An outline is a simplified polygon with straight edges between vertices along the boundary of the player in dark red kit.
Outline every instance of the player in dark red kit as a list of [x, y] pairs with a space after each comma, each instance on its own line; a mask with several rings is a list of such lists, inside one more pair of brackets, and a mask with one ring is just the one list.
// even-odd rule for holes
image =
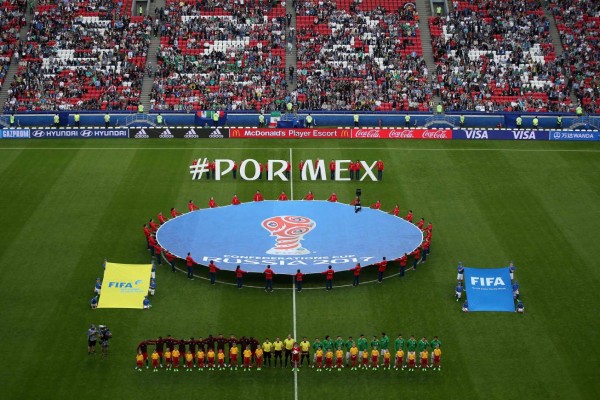
[[420, 230], [423, 230], [424, 223], [424, 221], [425, 223], [424, 218], [422, 218], [418, 221], [417, 226]]
[[222, 351], [224, 354], [226, 344], [229, 344], [229, 339], [224, 337], [222, 334], [219, 334], [216, 339], [217, 348], [217, 352]]
[[387, 262], [386, 257], [383, 257], [382, 261], [377, 264], [378, 266], [378, 283], [381, 283], [383, 279], [383, 276], [386, 270], [387, 266]]
[[160, 335], [156, 341], [156, 346], [155, 348], [159, 356], [161, 369], [163, 365], [163, 357], [165, 341]]
[[412, 210], [409, 210], [409, 211], [406, 217], [405, 216], [405, 220], [407, 220], [407, 221], [412, 223], [413, 219], [413, 215]]
[[172, 209], [171, 207], [170, 214], [172, 218], [176, 218], [178, 216], [182, 214], [180, 213], [173, 207]]
[[141, 351], [141, 353], [143, 357], [143, 361], [145, 362], [146, 366], [146, 368], [149, 368], [148, 354], [147, 347], [148, 342], [147, 341], [143, 341], [138, 344], [137, 351]]
[[162, 212], [159, 212], [157, 218], [160, 224], [161, 225], [165, 223], [166, 221], [166, 220], [163, 215]]
[[189, 351], [195, 358], [196, 352], [196, 341], [192, 336], [189, 341], [185, 341], [188, 346]]
[[398, 204], [396, 204], [394, 208], [391, 212], [392, 215], [397, 216], [399, 215], [400, 209]]
[[287, 162], [285, 171], [285, 175], [287, 179], [290, 179], [291, 169], [291, 164], [288, 160]]
[[233, 198], [232, 196], [231, 204], [234, 205], [239, 205], [241, 203], [237, 195], [238, 194], [234, 194]]
[[216, 208], [217, 206], [217, 204], [213, 197], [210, 197], [208, 204], [208, 207], [211, 208]]
[[352, 162], [350, 162], [348, 168], [350, 176], [350, 180], [354, 180], [355, 170], [355, 164]]
[[260, 343], [259, 342], [257, 339], [251, 336], [248, 341], [249, 341], [250, 348], [252, 353], [252, 360], [254, 363], [255, 359], [255, 353]]
[[188, 203], [188, 210], [191, 212], [199, 209], [199, 207], [194, 204], [193, 200], [190, 200]]
[[213, 350], [214, 352], [215, 347], [215, 345], [214, 347], [216, 341], [215, 337], [211, 334], [209, 334], [207, 338], [204, 341], [204, 345], [206, 346], [206, 350]]
[[186, 352], [186, 341], [182, 339], [183, 340], [179, 340], [177, 346], [178, 344], [178, 349], [180, 353], [182, 359], [184, 359]]
[[329, 202], [337, 202], [338, 200], [338, 198], [335, 192], [333, 193], [332, 193], [328, 199]]
[[258, 201], [264, 201], [264, 197], [263, 196], [260, 192], [261, 191], [257, 191], [254, 196], [253, 199], [253, 201], [257, 202]]
[[259, 175], [258, 179], [261, 180], [262, 180], [263, 173], [265, 169], [265, 165], [263, 163], [259, 163]]
[[302, 199], [307, 200], [314, 200], [314, 196], [312, 192], [310, 190], [305, 197]]
[[186, 259], [187, 271], [187, 277], [192, 280], [194, 279], [193, 274], [193, 268], [196, 263], [197, 265], [197, 262], [192, 258], [191, 253], [188, 252]]
[[232, 172], [233, 179], [236, 179], [237, 177], [237, 175], [238, 165], [236, 161], [234, 161]]

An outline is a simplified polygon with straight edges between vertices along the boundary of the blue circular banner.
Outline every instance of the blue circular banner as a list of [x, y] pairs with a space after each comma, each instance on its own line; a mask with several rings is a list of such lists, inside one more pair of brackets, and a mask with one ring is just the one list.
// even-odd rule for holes
[[157, 230], [157, 239], [161, 246], [183, 260], [189, 251], [196, 262], [207, 265], [211, 259], [221, 269], [234, 270], [238, 264], [248, 272], [262, 272], [270, 264], [275, 273], [293, 275], [299, 268], [304, 273], [321, 273], [331, 264], [336, 271], [352, 269], [359, 261], [364, 266], [379, 262], [384, 255], [389, 261], [411, 252], [421, 244], [423, 237], [422, 232], [413, 224], [379, 210], [364, 208], [356, 214], [353, 206], [325, 201], [276, 201], [247, 202], [236, 206], [232, 205], [190, 212], [168, 221]]

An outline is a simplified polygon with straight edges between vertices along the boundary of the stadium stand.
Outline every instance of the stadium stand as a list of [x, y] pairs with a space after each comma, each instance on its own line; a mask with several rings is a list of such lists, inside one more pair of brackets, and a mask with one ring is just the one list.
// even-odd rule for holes
[[473, 0], [471, 1], [453, 1], [450, 15], [429, 19], [434, 57], [437, 64], [433, 86], [433, 91], [441, 96], [445, 109], [451, 110], [506, 111], [568, 111], [572, 109], [563, 60], [557, 60], [549, 32], [550, 21], [545, 17], [540, 0], [519, 0], [503, 2], [496, 2], [489, 0]]
[[1, 87], [7, 74], [9, 65], [15, 51], [18, 51], [19, 32], [21, 27], [25, 25], [24, 13], [26, 10], [26, 0], [13, 0], [9, 1], [5, 1], [0, 4], [0, 28], [2, 33], [0, 41], [0, 87]]
[[418, 23], [419, 17], [414, 5], [406, 0], [364, 0], [360, 2], [349, 0], [300, 0], [296, 6], [298, 38], [297, 70], [298, 102], [300, 109], [347, 110], [375, 110], [380, 111], [403, 110], [428, 111], [431, 92], [427, 79], [428, 72], [425, 61], [422, 57], [422, 48]]
[[161, 13], [161, 43], [151, 96], [151, 109], [162, 110], [218, 109], [245, 110], [273, 110], [283, 107], [282, 100], [287, 95], [287, 85], [285, 71], [285, 9], [279, 1], [267, 0], [236, 2], [216, 0], [167, 0], [166, 12]]
[[35, 10], [30, 30], [22, 47], [17, 75], [9, 90], [5, 111], [58, 110], [83, 109], [98, 110], [135, 110], [138, 104], [145, 66], [152, 19], [139, 16], [131, 17], [131, 3], [114, 0], [87, 0], [75, 2], [57, 2], [49, 0], [40, 0]]
[[593, 0], [550, 0], [550, 6], [555, 19], [563, 46], [563, 65], [567, 65], [572, 81], [572, 89], [582, 106], [586, 112], [595, 113], [600, 109], [600, 2]]
[[[600, 110], [600, 2], [592, 0], [550, 0], [547, 6], [540, 0], [518, 0], [497, 3], [491, 0], [449, 0], [449, 15], [428, 18], [435, 66], [431, 72], [423, 58], [418, 11], [411, 0], [295, 0], [296, 18], [287, 30], [285, 0], [166, 0], [166, 7], [154, 10], [154, 16], [132, 16], [132, 1], [102, 0], [38, 1], [26, 38], [18, 35], [26, 23], [27, 0], [4, 0], [0, 5], [0, 86], [4, 83], [12, 59], [19, 67], [12, 66], [4, 112], [75, 110], [138, 110], [145, 73], [149, 76], [144, 94], [149, 93], [151, 110], [224, 110], [283, 111], [288, 101], [296, 102], [299, 110], [431, 111], [434, 96], [441, 98], [445, 110], [573, 112], [576, 98], [586, 113]], [[557, 57], [544, 7], [554, 15], [563, 49]], [[147, 63], [152, 34], [161, 38], [158, 53]], [[289, 66], [289, 81], [286, 69], [286, 46]]]

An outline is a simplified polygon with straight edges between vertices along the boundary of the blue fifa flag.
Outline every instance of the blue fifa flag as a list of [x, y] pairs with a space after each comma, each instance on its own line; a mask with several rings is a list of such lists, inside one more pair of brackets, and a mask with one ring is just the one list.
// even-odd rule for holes
[[464, 268], [465, 280], [465, 286], [469, 307], [469, 311], [496, 311], [515, 312], [509, 268], [504, 268], [489, 269], [477, 268]]

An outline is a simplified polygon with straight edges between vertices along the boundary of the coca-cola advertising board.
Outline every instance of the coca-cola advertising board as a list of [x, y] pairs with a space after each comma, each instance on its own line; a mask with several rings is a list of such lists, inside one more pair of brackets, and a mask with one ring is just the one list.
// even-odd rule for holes
[[384, 129], [362, 128], [354, 128], [352, 131], [352, 138], [357, 139], [432, 139], [447, 140], [452, 139], [452, 129], [405, 129], [401, 128], [395, 129]]

